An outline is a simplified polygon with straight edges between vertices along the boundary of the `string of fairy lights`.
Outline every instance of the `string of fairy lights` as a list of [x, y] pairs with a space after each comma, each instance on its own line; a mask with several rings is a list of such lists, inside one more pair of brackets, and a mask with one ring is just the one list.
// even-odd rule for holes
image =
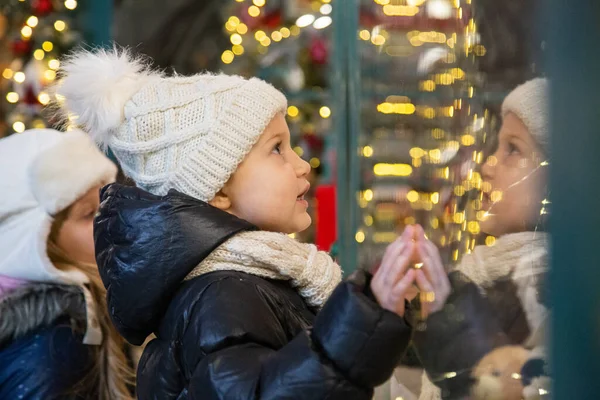
[[[423, 148], [416, 146], [410, 148], [410, 164], [378, 161], [378, 149], [370, 143], [358, 150], [365, 164], [371, 167], [375, 180], [391, 177], [408, 179], [414, 176], [425, 166], [434, 169], [431, 178], [444, 181], [452, 199], [448, 204], [450, 209], [440, 215], [432, 212], [444, 197], [441, 192], [410, 189], [405, 190], [398, 186], [394, 189], [373, 186], [359, 191], [358, 206], [363, 211], [361, 225], [355, 235], [355, 240], [359, 243], [387, 244], [397, 238], [397, 229], [383, 230], [373, 227], [378, 218], [392, 219], [397, 217], [386, 204], [406, 202], [413, 211], [427, 211], [428, 219], [425, 229], [428, 235], [440, 245], [451, 249], [451, 259], [456, 261], [465, 253], [470, 253], [474, 248], [481, 231], [480, 222], [487, 216], [482, 209], [482, 195], [492, 191], [490, 184], [483, 181], [478, 171], [485, 160], [482, 148], [489, 129], [488, 112], [484, 110], [478, 115], [474, 104], [477, 100], [477, 88], [473, 78], [478, 58], [485, 55], [486, 48], [479, 42], [476, 25], [472, 17], [463, 23], [465, 15], [471, 16], [471, 0], [449, 0], [374, 0], [386, 17], [413, 17], [419, 14], [439, 19], [453, 19], [457, 21], [455, 31], [420, 30], [408, 27], [405, 32], [391, 32], [381, 26], [358, 30], [358, 39], [370, 43], [379, 49], [380, 54], [395, 57], [398, 46], [389, 45], [399, 35], [404, 35], [403, 43], [416, 49], [426, 45], [444, 49], [442, 60], [448, 67], [439, 67], [418, 80], [418, 91], [435, 95], [440, 88], [459, 95], [446, 104], [416, 103], [403, 93], [389, 96], [382, 102], [377, 102], [376, 111], [383, 115], [396, 115], [400, 118], [415, 116], [427, 121], [433, 126], [439, 120], [456, 118], [465, 111], [470, 119], [459, 132], [440, 127], [421, 129], [421, 133], [429, 133], [438, 145], [433, 148]], [[467, 171], [456, 171], [448, 165], [448, 161], [459, 152], [470, 155]], [[413, 215], [406, 215], [401, 223], [408, 225], [417, 222]], [[502, 193], [495, 191], [490, 194], [492, 201], [499, 201]], [[484, 243], [492, 246], [495, 242], [495, 237], [487, 236]]]
[[14, 133], [19, 133], [31, 128], [43, 128], [50, 124], [41, 115], [42, 109], [52, 100], [45, 88], [55, 81], [60, 64], [59, 57], [78, 41], [79, 37], [71, 30], [71, 13], [75, 12], [79, 5], [77, 0], [54, 1], [50, 0], [13, 0], [15, 4], [6, 16], [12, 19], [10, 23], [14, 32], [9, 32], [9, 39], [13, 40], [12, 47], [13, 59], [2, 72], [2, 77], [7, 81], [3, 88], [6, 92], [4, 99], [8, 104], [9, 113], [7, 118]]

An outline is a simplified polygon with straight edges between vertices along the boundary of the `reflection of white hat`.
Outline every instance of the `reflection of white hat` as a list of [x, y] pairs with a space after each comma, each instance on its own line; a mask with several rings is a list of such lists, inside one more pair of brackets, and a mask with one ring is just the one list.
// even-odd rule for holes
[[89, 280], [84, 273], [78, 270], [60, 270], [51, 263], [47, 254], [47, 242], [53, 220], [53, 216], [68, 207], [95, 185], [103, 185], [114, 181], [117, 171], [116, 166], [100, 152], [87, 135], [79, 131], [64, 133], [48, 129], [43, 130], [32, 130], [0, 140], [0, 226], [0, 275], [32, 281], [61, 283], [81, 286]]
[[514, 113], [524, 124], [528, 130], [547, 155], [549, 154], [549, 112], [548, 81], [544, 78], [536, 78], [525, 83], [514, 89], [506, 98], [502, 106], [502, 115], [504, 116], [510, 112]]

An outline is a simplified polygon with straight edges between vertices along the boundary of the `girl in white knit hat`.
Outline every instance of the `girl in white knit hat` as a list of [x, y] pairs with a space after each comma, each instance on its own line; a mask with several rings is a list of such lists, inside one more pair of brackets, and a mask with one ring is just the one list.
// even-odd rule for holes
[[413, 270], [406, 272], [414, 244], [395, 243], [389, 249], [382, 267], [373, 279], [362, 273], [341, 284], [341, 270], [329, 256], [312, 245], [299, 243], [286, 235], [306, 229], [311, 222], [304, 197], [309, 188], [307, 176], [311, 167], [293, 152], [285, 116], [287, 101], [280, 92], [261, 80], [222, 75], [200, 74], [188, 77], [168, 77], [148, 69], [125, 52], [101, 50], [93, 53], [79, 52], [63, 62], [63, 76], [57, 88], [63, 114], [112, 150], [125, 172], [138, 186], [134, 188], [114, 184], [102, 189], [100, 213], [95, 221], [96, 256], [108, 296], [109, 309], [115, 326], [130, 343], [140, 344], [153, 332], [156, 336], [145, 349], [137, 374], [139, 399], [322, 399], [329, 398], [370, 399], [374, 387], [385, 381], [404, 353], [412, 331], [403, 319], [406, 294], [415, 277]]
[[429, 400], [462, 398], [470, 394], [475, 399], [545, 399], [548, 393], [547, 365], [544, 360], [545, 330], [549, 315], [545, 302], [544, 281], [548, 265], [547, 250], [549, 237], [545, 230], [549, 202], [547, 198], [549, 143], [548, 112], [548, 81], [538, 78], [521, 85], [509, 94], [502, 105], [503, 123], [498, 136], [498, 148], [483, 167], [482, 176], [492, 189], [483, 194], [482, 205], [488, 217], [481, 223], [481, 231], [498, 238], [493, 246], [477, 246], [471, 255], [466, 255], [450, 274], [453, 291], [448, 294], [447, 287], [437, 284], [441, 277], [426, 266], [437, 257], [437, 249], [431, 244], [417, 249], [428, 277], [427, 291], [435, 292], [435, 300], [429, 307], [430, 314], [424, 331], [415, 332], [415, 340], [421, 360], [426, 370], [420, 399]]
[[92, 230], [93, 218], [99, 206], [98, 193], [101, 186], [114, 181], [117, 169], [97, 148], [86, 134], [79, 131], [64, 133], [47, 129], [27, 131], [0, 140], [0, 277], [0, 399], [131, 399], [130, 385], [134, 376], [124, 353], [124, 343], [110, 322], [105, 302], [105, 292], [95, 263]]

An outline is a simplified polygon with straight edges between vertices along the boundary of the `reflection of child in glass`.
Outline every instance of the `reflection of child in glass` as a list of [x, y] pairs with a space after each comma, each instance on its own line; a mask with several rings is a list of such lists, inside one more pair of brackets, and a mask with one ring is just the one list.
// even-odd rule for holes
[[404, 320], [405, 296], [414, 279], [414, 270], [404, 274], [409, 260], [398, 257], [399, 246], [389, 248], [387, 261], [372, 280], [364, 272], [340, 284], [341, 270], [330, 257], [312, 245], [299, 243], [286, 235], [304, 230], [311, 224], [305, 197], [310, 166], [293, 151], [285, 114], [288, 102], [280, 92], [262, 80], [210, 74], [168, 77], [149, 69], [123, 52], [78, 53], [63, 64], [64, 73], [57, 92], [64, 96], [63, 112], [80, 116], [76, 121], [110, 147], [137, 187], [114, 185], [103, 188], [101, 209], [95, 221], [96, 256], [106, 289], [111, 317], [122, 335], [130, 342], [140, 344], [153, 332], [156, 336], [145, 349], [137, 372], [139, 399], [320, 399], [331, 398], [371, 399], [374, 387], [388, 379], [408, 345], [411, 330]]
[[[449, 275], [453, 291], [448, 291], [442, 277], [436, 277], [430, 265], [436, 258], [437, 250], [430, 244], [431, 256], [422, 257], [424, 270], [436, 298], [429, 306], [429, 316], [425, 329], [415, 333], [415, 343], [428, 376], [425, 378], [420, 399], [461, 398], [471, 393], [474, 398], [504, 399], [510, 391], [503, 382], [507, 382], [526, 398], [536, 398], [547, 390], [544, 374], [545, 364], [543, 355], [544, 333], [548, 312], [543, 303], [543, 279], [547, 266], [547, 235], [544, 231], [544, 222], [547, 211], [547, 169], [549, 150], [547, 96], [547, 80], [535, 79], [516, 88], [503, 102], [503, 124], [499, 133], [497, 149], [481, 170], [487, 187], [482, 199], [482, 209], [486, 211], [486, 218], [481, 224], [482, 231], [497, 238], [493, 246], [477, 246], [473, 253], [465, 256]], [[508, 345], [517, 345], [532, 351], [524, 353]], [[520, 362], [499, 361], [503, 358], [518, 357]], [[431, 379], [441, 390], [432, 385]]]

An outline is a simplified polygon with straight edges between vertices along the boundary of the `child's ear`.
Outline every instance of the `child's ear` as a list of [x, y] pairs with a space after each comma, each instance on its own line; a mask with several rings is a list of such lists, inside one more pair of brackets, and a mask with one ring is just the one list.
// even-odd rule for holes
[[231, 207], [231, 201], [229, 197], [222, 191], [224, 190], [220, 190], [210, 202], [209, 200], [209, 204], [224, 211], [228, 211]]

